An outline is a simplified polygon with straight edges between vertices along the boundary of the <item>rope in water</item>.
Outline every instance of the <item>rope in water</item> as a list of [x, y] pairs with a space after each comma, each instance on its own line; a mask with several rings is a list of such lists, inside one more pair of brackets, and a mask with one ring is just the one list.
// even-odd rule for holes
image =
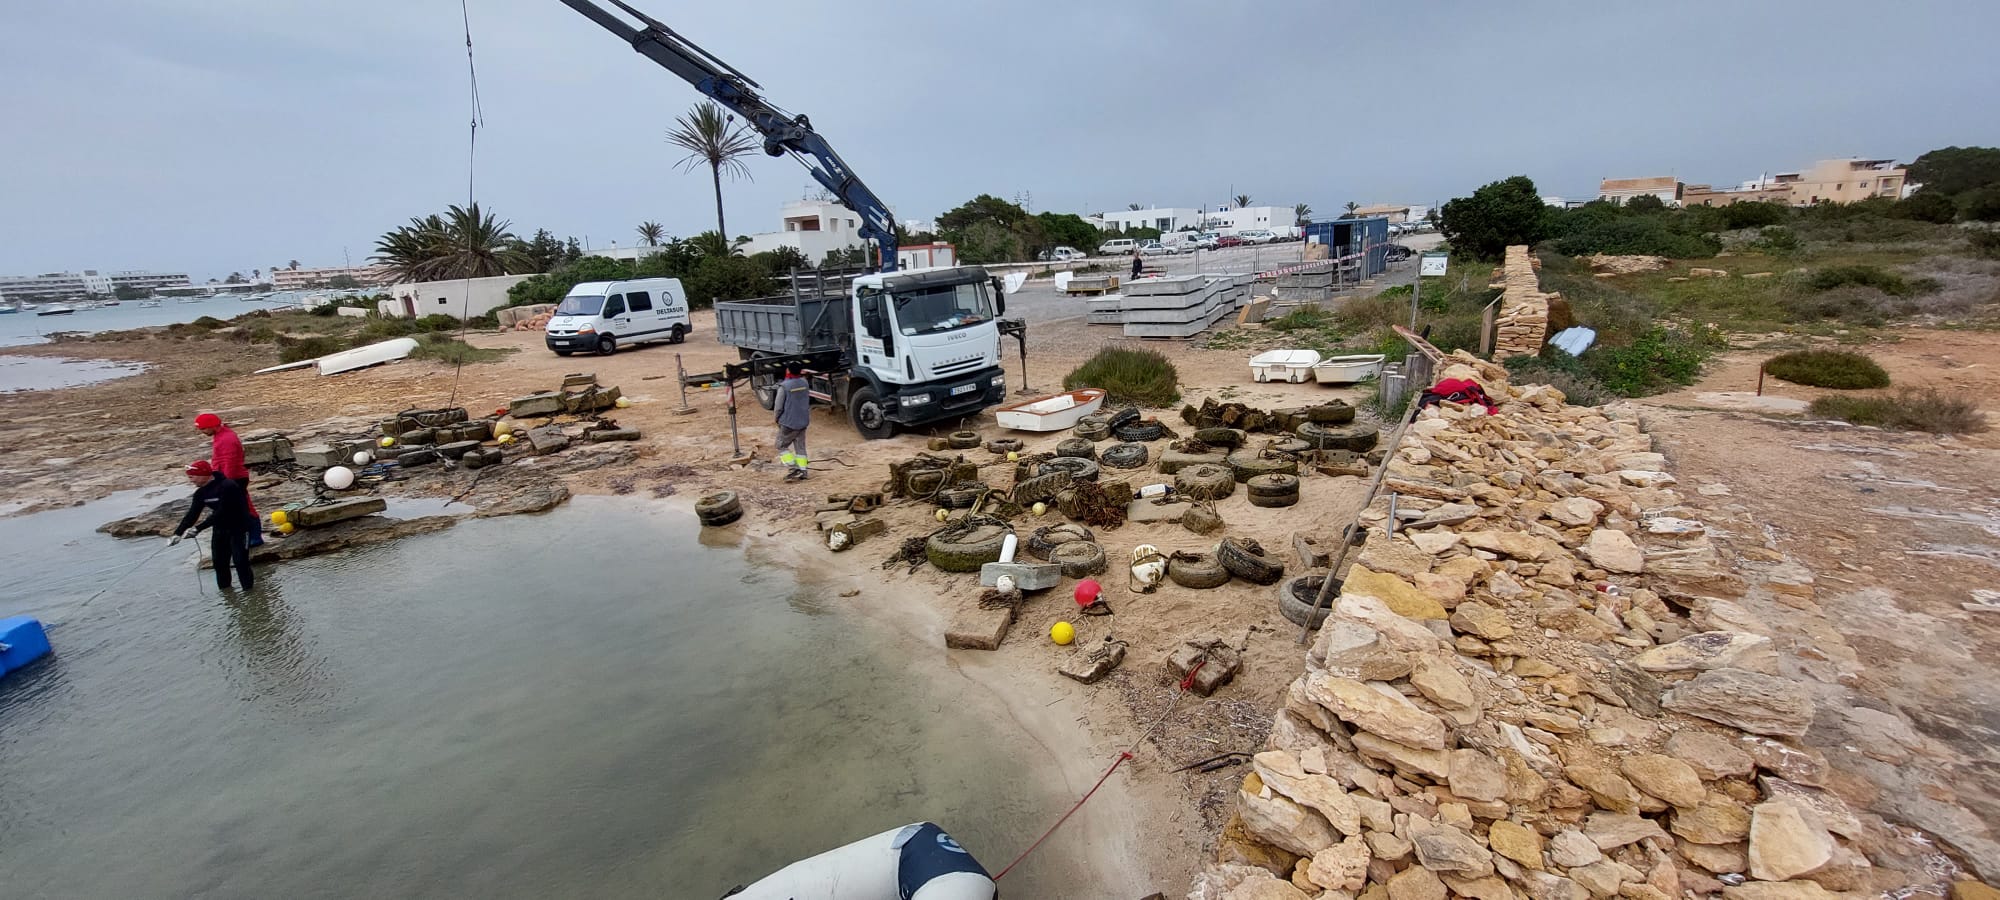
[[75, 612], [80, 612], [93, 602], [111, 591], [146, 564], [170, 547], [172, 543], [162, 545], [127, 569], [109, 584], [95, 593], [76, 608]]
[[993, 878], [997, 882], [1034, 852], [1092, 797], [1122, 764], [1134, 758], [1136, 750], [1164, 724], [1178, 703], [1179, 699], [1191, 689], [1198, 673], [1207, 661], [1205, 653], [1179, 684], [1178, 689], [1158, 718], [1131, 746], [1120, 752], [1092, 787], [1051, 825], [1044, 833]]

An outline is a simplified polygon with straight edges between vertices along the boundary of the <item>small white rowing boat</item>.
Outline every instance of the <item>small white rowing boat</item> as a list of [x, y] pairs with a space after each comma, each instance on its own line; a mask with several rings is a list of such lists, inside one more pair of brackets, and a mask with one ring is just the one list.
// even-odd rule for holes
[[1034, 432], [1051, 432], [1072, 428], [1083, 417], [1097, 411], [1103, 404], [1106, 394], [1102, 389], [1084, 388], [1030, 399], [999, 407], [994, 411], [999, 426], [1014, 430]]
[[1372, 354], [1332, 357], [1323, 359], [1312, 366], [1313, 381], [1323, 384], [1352, 384], [1378, 375], [1385, 360], [1385, 355]]
[[314, 359], [288, 363], [256, 370], [253, 374], [264, 374], [315, 366], [321, 376], [337, 374], [405, 358], [418, 347], [417, 339], [404, 337], [392, 339], [345, 351], [341, 351]]

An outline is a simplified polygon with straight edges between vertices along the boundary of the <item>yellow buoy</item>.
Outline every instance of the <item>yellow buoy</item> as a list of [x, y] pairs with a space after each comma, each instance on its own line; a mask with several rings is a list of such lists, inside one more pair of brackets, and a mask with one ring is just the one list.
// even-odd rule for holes
[[296, 530], [294, 525], [288, 522], [277, 525], [277, 531], [282, 534], [291, 534]]
[[948, 520], [948, 510], [940, 509], [936, 511], [935, 516], [936, 520], [940, 522], [944, 522]]
[[1006, 455], [1007, 461], [1019, 461], [1019, 453], [1016, 451], [1009, 451]]
[[502, 420], [495, 423], [492, 430], [496, 437], [510, 435], [515, 430], [512, 421]]
[[505, 434], [501, 434], [496, 438], [498, 444], [508, 444], [514, 441], [513, 435], [510, 432]]
[[627, 398], [620, 396], [614, 403], [615, 407], [620, 409], [629, 408], [631, 405], [631, 401]]
[[1050, 635], [1052, 640], [1059, 645], [1068, 645], [1073, 642], [1075, 635], [1073, 626], [1065, 621], [1059, 621], [1051, 627]]
[[394, 446], [396, 442], [394, 438], [385, 436], [380, 439], [378, 443], [380, 447], [386, 448]]
[[1047, 509], [1047, 503], [1038, 501], [1031, 508], [1034, 515], [1038, 517], [1044, 515]]
[[280, 509], [272, 512], [270, 517], [273, 524], [277, 526], [285, 526], [288, 522], [288, 513], [284, 510]]

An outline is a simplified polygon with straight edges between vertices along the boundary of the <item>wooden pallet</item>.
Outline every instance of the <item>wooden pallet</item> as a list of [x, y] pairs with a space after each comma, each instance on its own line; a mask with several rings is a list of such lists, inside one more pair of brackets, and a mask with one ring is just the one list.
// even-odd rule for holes
[[1113, 286], [1106, 286], [1102, 287], [1071, 287], [1064, 292], [1069, 296], [1100, 296], [1114, 292], [1119, 289]]

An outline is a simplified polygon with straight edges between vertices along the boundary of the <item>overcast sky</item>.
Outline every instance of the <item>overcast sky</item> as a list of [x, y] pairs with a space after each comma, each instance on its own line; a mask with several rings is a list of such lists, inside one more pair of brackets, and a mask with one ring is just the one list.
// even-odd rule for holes
[[[682, 2], [639, 0], [638, 5], [762, 83], [773, 103], [804, 113], [901, 218], [929, 218], [979, 193], [1028, 197], [1034, 212], [1215, 205], [1234, 195], [1333, 214], [1345, 202], [1435, 203], [1510, 174], [1529, 174], [1545, 194], [1589, 196], [1600, 178], [1674, 173], [1684, 181], [1726, 184], [1840, 155], [1908, 159], [1941, 145], [1998, 145], [2000, 3], [1242, 3], [1223, 0], [1076, 3]], [[364, 261], [384, 229], [466, 198], [469, 98], [460, 5], [442, 0], [11, 0], [0, 10], [0, 273], [137, 268], [188, 270], [199, 279], [291, 261], [320, 266]], [[646, 218], [681, 236], [714, 227], [708, 175], [682, 173], [663, 133], [700, 95], [556, 0], [469, 0], [483, 111], [476, 168], [476, 196], [526, 235], [537, 229], [628, 246]], [[732, 233], [774, 230], [780, 203], [802, 196], [811, 182], [796, 161], [753, 157], [754, 180], [723, 185]]]

